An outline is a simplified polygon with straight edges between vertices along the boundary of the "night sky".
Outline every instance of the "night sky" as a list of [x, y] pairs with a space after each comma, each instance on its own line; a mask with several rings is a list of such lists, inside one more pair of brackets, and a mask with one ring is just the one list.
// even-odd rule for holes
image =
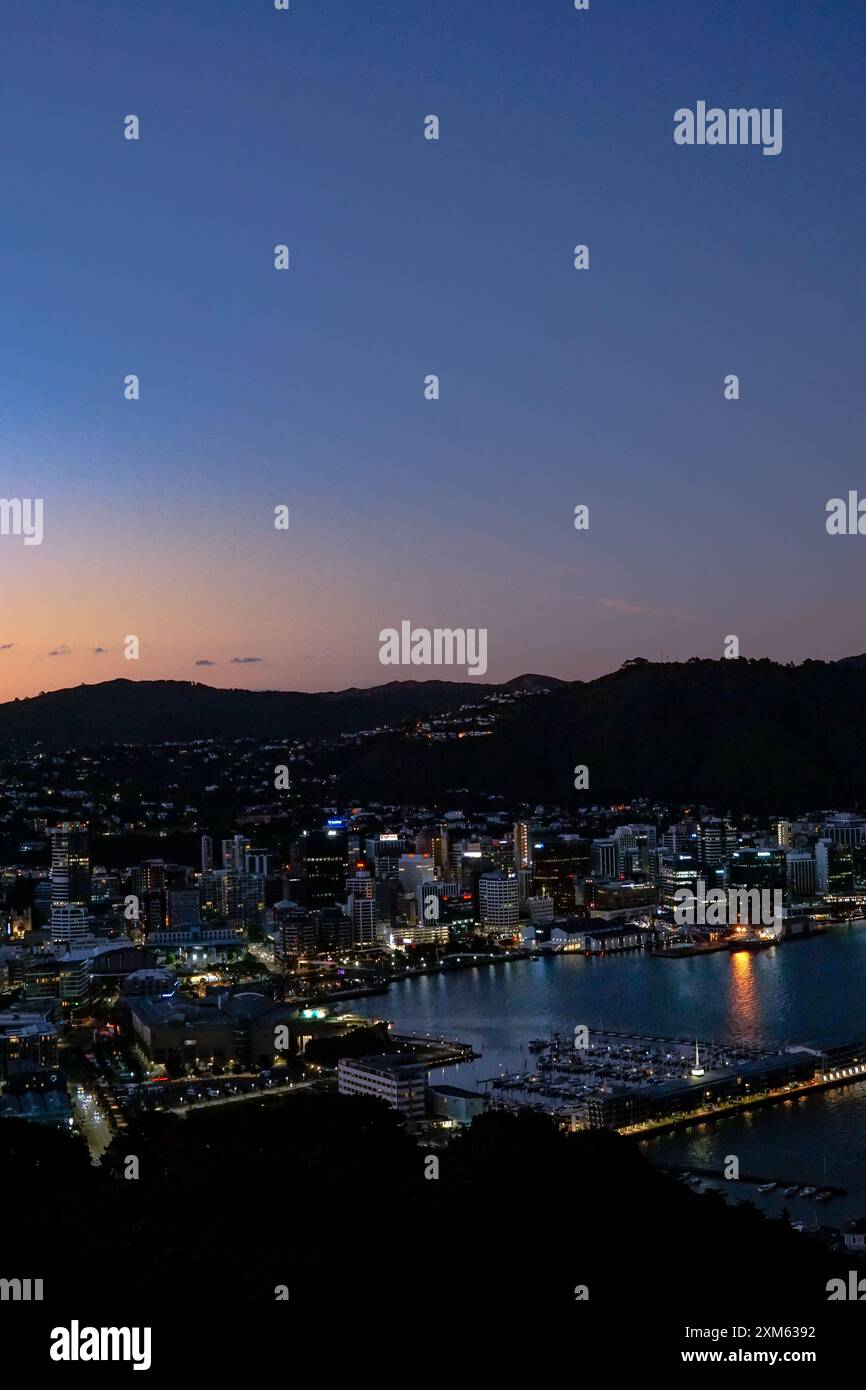
[[[589, 679], [635, 656], [721, 656], [726, 634], [738, 634], [744, 656], [833, 659], [865, 650], [866, 536], [827, 536], [826, 501], [866, 485], [863, 444], [866, 6], [853, 0], [596, 0], [582, 13], [568, 0], [293, 0], [286, 14], [264, 0], [2, 0], [0, 33], [0, 496], [44, 498], [44, 543], [0, 535], [0, 699], [119, 676], [314, 690], [454, 673], [380, 666], [378, 631], [401, 623], [488, 628], [488, 681], [531, 671]], [[711, 106], [783, 108], [784, 146], [774, 159], [754, 147], [677, 147], [673, 112], [701, 100]], [[123, 660], [124, 635], [140, 636], [141, 660]], [[123, 139], [124, 116], [140, 116], [141, 140]], [[141, 400], [124, 400], [126, 374], [140, 375]], [[590, 270], [573, 269], [575, 244], [590, 246]], [[290, 246], [291, 270], [274, 270], [276, 244]], [[726, 374], [740, 376], [740, 400], [723, 399]], [[290, 531], [273, 529], [276, 505], [290, 506]], [[424, 400], [424, 378], [439, 374], [441, 399]], [[439, 142], [423, 139], [427, 114], [442, 122]], [[590, 506], [589, 531], [572, 525], [577, 503]]]

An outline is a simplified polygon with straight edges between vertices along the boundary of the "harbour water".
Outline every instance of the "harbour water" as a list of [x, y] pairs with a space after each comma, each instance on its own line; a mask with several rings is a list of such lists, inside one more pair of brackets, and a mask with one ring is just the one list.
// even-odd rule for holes
[[[670, 962], [638, 952], [592, 958], [572, 954], [414, 978], [392, 986], [388, 995], [353, 1001], [354, 1012], [393, 1019], [396, 1032], [456, 1038], [472, 1043], [480, 1058], [430, 1074], [431, 1082], [444, 1081], [474, 1089], [481, 1081], [536, 1068], [528, 1043], [556, 1032], [572, 1035], [575, 1025], [761, 1044], [824, 1043], [866, 1039], [866, 926], [861, 925], [758, 952], [714, 953]], [[862, 1083], [650, 1139], [644, 1149], [653, 1161], [722, 1168], [728, 1155], [737, 1155], [743, 1172], [848, 1188], [848, 1194], [816, 1208], [809, 1199], [784, 1199], [779, 1191], [757, 1197], [753, 1188], [741, 1193], [771, 1212], [787, 1205], [794, 1219], [832, 1223], [853, 1216], [866, 1216], [866, 1082]]]

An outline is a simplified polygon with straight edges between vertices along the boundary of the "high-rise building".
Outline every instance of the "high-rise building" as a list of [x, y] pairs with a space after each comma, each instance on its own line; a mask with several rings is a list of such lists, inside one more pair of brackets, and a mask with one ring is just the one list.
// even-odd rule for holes
[[259, 849], [251, 848], [244, 853], [243, 869], [244, 873], [265, 877], [269, 876], [271, 863], [273, 856], [271, 852]]
[[438, 874], [445, 876], [448, 871], [450, 850], [449, 843], [449, 829], [447, 823], [441, 822], [437, 827], [436, 832], [432, 838], [432, 852], [435, 866]]
[[323, 830], [304, 835], [299, 842], [298, 847], [305, 905], [313, 909], [328, 907], [343, 898], [347, 873], [347, 860], [348, 846], [346, 834], [333, 830]]
[[[533, 887], [536, 895], [548, 895], [553, 898], [556, 915], [573, 915], [577, 902], [575, 890], [588, 874], [590, 861], [589, 848], [586, 841], [574, 836], [560, 836], [552, 839], [536, 840], [533, 846]], [[612, 856], [611, 863], [615, 873], [615, 848], [611, 840]]]
[[786, 851], [780, 845], [772, 848], [743, 848], [735, 850], [729, 856], [726, 877], [728, 887], [735, 889], [781, 890], [784, 894], [787, 884]]
[[318, 922], [315, 914], [307, 913], [296, 903], [285, 900], [275, 904], [273, 908], [273, 927], [274, 953], [277, 960], [285, 963], [294, 964], [299, 957], [310, 957], [315, 955], [318, 947]]
[[374, 898], [366, 898], [352, 897], [351, 902], [352, 934], [353, 942], [357, 944], [373, 944], [376, 939], [376, 906]]
[[514, 823], [513, 840], [513, 866], [516, 872], [522, 869], [532, 869], [532, 850], [534, 834], [531, 822], [523, 820]]
[[201, 837], [201, 872], [206, 874], [211, 872], [214, 866], [213, 859], [213, 838], [206, 834]]
[[822, 837], [837, 845], [861, 845], [866, 844], [866, 819], [848, 813], [832, 816], [825, 823], [822, 830]]
[[87, 826], [77, 822], [65, 822], [49, 830], [51, 845], [51, 907], [70, 905], [89, 906], [91, 898], [91, 871], [89, 855], [89, 839]]
[[91, 876], [88, 831], [86, 825], [76, 822], [65, 822], [49, 830], [52, 854], [51, 869], [51, 932], [53, 942], [71, 945], [87, 934], [88, 910], [91, 899]]
[[593, 877], [605, 879], [616, 877], [618, 870], [619, 855], [617, 842], [613, 837], [594, 839], [591, 845], [591, 865]]
[[696, 897], [698, 893], [698, 880], [700, 872], [696, 855], [663, 850], [659, 855], [659, 900], [663, 907], [673, 909], [680, 905], [676, 895], [679, 890], [687, 890]]
[[613, 837], [617, 852], [617, 875], [629, 879], [636, 873], [641, 873], [653, 880], [657, 871], [657, 833], [655, 825], [643, 824], [630, 824], [615, 828]]
[[71, 948], [81, 943], [88, 936], [88, 913], [86, 908], [79, 904], [63, 904], [52, 907], [51, 918], [51, 936], [53, 945], [64, 945]]
[[697, 847], [698, 857], [702, 867], [711, 868], [725, 864], [730, 858], [732, 853], [738, 848], [739, 842], [736, 830], [725, 820], [715, 817], [706, 817], [698, 824]]
[[770, 833], [772, 842], [787, 849], [793, 848], [793, 829], [791, 821], [779, 818], [770, 822]]
[[433, 882], [435, 870], [432, 856], [428, 854], [417, 854], [407, 853], [400, 856], [398, 871], [400, 889], [405, 895], [414, 897], [421, 884]]
[[167, 894], [166, 916], [168, 929], [178, 930], [198, 924], [201, 920], [200, 907], [200, 897], [198, 888], [172, 889]]
[[518, 930], [519, 921], [518, 879], [516, 874], [499, 871], [494, 871], [480, 875], [478, 887], [479, 891], [479, 911], [481, 927], [484, 930], [501, 934], [513, 934]]
[[789, 849], [786, 853], [786, 881], [788, 902], [792, 902], [813, 897], [816, 892], [816, 865], [814, 853], [808, 850], [796, 851]]
[[231, 837], [222, 839], [222, 865], [225, 870], [243, 872], [245, 867], [245, 854], [248, 847], [248, 843], [242, 834], [236, 834]]

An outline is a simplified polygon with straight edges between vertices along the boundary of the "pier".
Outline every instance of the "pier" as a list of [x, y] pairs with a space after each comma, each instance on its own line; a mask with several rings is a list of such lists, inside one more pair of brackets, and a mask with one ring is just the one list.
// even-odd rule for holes
[[781, 1191], [792, 1186], [801, 1189], [807, 1187], [836, 1196], [847, 1196], [847, 1188], [814, 1179], [758, 1176], [741, 1172], [737, 1179], [726, 1178], [724, 1169], [683, 1164], [662, 1163], [657, 1165], [660, 1170], [677, 1177], [687, 1173], [694, 1176], [719, 1179], [731, 1184], [739, 1182], [755, 1186], [764, 1186], [773, 1182]]

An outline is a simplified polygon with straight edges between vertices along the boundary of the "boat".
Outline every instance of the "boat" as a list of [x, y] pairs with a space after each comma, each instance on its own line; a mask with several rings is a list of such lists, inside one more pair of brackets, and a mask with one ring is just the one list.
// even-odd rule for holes
[[808, 1186], [801, 1189], [801, 1196], [806, 1197], [812, 1197], [816, 1195], [817, 1189], [811, 1186]]
[[776, 1189], [778, 1185], [776, 1181], [771, 1181], [758, 1186], [757, 1191], [760, 1193], [767, 1193]]
[[802, 1221], [796, 1221], [791, 1223], [791, 1229], [801, 1232], [805, 1230], [805, 1223]]
[[728, 944], [728, 949], [733, 952], [744, 950], [757, 950], [766, 948], [774, 944], [773, 939], [755, 936], [745, 936], [731, 939]]
[[787, 1198], [797, 1195], [799, 1191], [799, 1185], [793, 1185], [788, 1187], [784, 1191], [784, 1196]]
[[831, 1199], [834, 1195], [832, 1191], [828, 1190], [821, 1190], [816, 1193], [815, 1198], [815, 1202], [823, 1202]]

